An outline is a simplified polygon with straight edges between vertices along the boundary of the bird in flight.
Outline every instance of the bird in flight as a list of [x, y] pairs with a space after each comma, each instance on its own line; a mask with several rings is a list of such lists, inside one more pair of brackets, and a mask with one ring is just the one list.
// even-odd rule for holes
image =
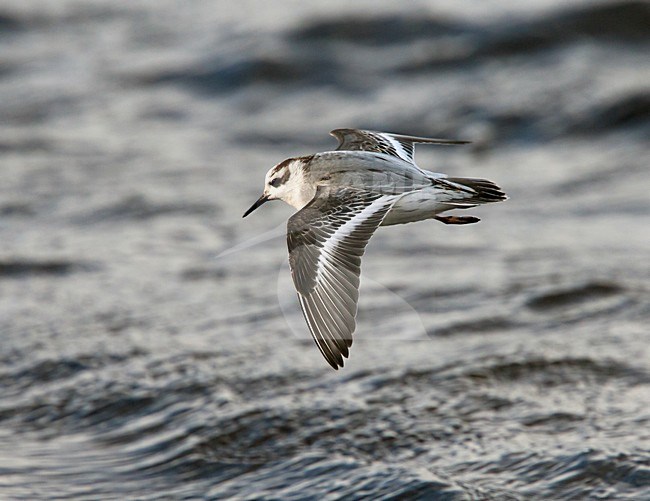
[[464, 141], [416, 137], [390, 133], [356, 129], [337, 129], [330, 132], [339, 142], [337, 150], [287, 159], [271, 168], [266, 175], [263, 195], [243, 214], [244, 218], [267, 201], [282, 200], [298, 210], [287, 222], [287, 239], [291, 274], [308, 328], [320, 351], [329, 364], [336, 370], [344, 365], [343, 357], [348, 358], [356, 323], [361, 258], [369, 240], [378, 227], [433, 219], [446, 224], [460, 225], [479, 222], [475, 216], [440, 215], [452, 209], [464, 209], [508, 199], [505, 193], [494, 183], [484, 179], [453, 177], [421, 169], [414, 163], [414, 144], [419, 143], [447, 145], [468, 143]]

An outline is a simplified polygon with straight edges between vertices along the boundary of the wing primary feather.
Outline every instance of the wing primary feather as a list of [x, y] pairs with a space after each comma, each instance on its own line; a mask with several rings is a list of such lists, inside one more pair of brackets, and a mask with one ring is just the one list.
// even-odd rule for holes
[[339, 366], [336, 359], [333, 355], [317, 330], [313, 326], [313, 321], [309, 307], [305, 305], [306, 298], [298, 293], [299, 300], [303, 314], [308, 325], [311, 334], [315, 342], [321, 353], [328, 363], [336, 370], [338, 370]]
[[350, 323], [354, 325], [354, 315], [345, 315], [346, 311], [345, 306], [338, 302], [331, 296], [327, 287], [322, 287], [322, 294], [319, 294], [321, 300], [325, 305], [325, 298], [329, 303], [330, 307], [325, 309], [333, 321], [336, 325], [338, 334], [342, 334], [339, 337], [345, 342], [345, 350], [347, 353], [347, 348], [351, 343], [350, 339], [351, 329]]
[[325, 320], [323, 316], [322, 309], [318, 307], [314, 300], [315, 291], [313, 292], [306, 298], [306, 303], [311, 316], [322, 343], [326, 346], [334, 362], [339, 366], [343, 366], [343, 361], [340, 352], [337, 347], [334, 339], [334, 335], [331, 330], [330, 326]]
[[332, 130], [330, 134], [336, 138], [339, 142], [337, 150], [358, 151], [367, 151], [386, 154], [406, 161], [414, 165], [414, 145], [419, 143], [424, 144], [447, 145], [459, 145], [468, 144], [470, 141], [433, 138], [429, 138], [360, 129], [348, 129], [344, 128]]
[[335, 343], [339, 353], [344, 357], [348, 357], [348, 344], [344, 334], [347, 328], [346, 324], [342, 324], [338, 321], [335, 311], [334, 304], [326, 302], [324, 295], [326, 295], [326, 288], [322, 288], [315, 291], [314, 292], [318, 298], [321, 308], [317, 308], [322, 317], [324, 322], [328, 325], [328, 329], [331, 335], [331, 338]]
[[287, 240], [289, 249], [291, 270], [302, 310], [311, 334], [323, 356], [333, 368], [343, 367], [344, 359], [348, 357], [356, 322], [361, 257], [370, 238], [394, 203], [397, 197], [346, 189], [338, 193], [318, 191], [313, 200], [289, 219]]

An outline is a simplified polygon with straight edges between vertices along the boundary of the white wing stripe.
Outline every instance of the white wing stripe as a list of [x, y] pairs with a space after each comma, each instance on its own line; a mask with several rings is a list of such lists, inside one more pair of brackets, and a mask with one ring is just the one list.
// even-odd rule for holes
[[317, 282], [323, 273], [328, 260], [332, 260], [332, 253], [337, 250], [337, 246], [345, 237], [350, 235], [360, 224], [375, 213], [377, 208], [385, 205], [387, 199], [393, 197], [380, 197], [338, 228], [330, 237], [325, 240], [318, 259]]
[[412, 157], [404, 148], [401, 142], [397, 140], [390, 134], [381, 133], [377, 135], [379, 135], [390, 143], [396, 151], [397, 155], [406, 161], [415, 165], [414, 159]]

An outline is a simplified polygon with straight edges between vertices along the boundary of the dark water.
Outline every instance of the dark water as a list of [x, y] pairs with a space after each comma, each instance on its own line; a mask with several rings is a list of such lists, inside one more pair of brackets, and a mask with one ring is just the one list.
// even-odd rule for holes
[[[280, 2], [12, 2], [0, 6], [0, 499], [650, 499], [650, 59], [650, 6], [645, 2], [527, 2], [514, 9], [506, 2]], [[430, 222], [380, 230], [366, 252], [358, 331], [347, 367], [335, 373], [325, 363], [309, 336], [293, 298], [281, 232], [291, 208], [271, 203], [242, 222], [241, 214], [259, 194], [266, 169], [287, 157], [332, 148], [331, 128], [357, 126], [422, 135], [472, 139], [471, 148], [418, 148], [418, 163], [426, 169], [496, 180], [512, 196], [508, 202], [473, 211], [483, 222], [462, 228]], [[252, 241], [267, 230], [279, 236]]]

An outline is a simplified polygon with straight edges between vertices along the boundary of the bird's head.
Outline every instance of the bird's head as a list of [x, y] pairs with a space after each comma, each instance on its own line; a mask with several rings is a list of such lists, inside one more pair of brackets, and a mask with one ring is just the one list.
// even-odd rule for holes
[[303, 173], [303, 168], [312, 157], [300, 157], [287, 159], [271, 168], [267, 173], [265, 177], [265, 186], [262, 196], [244, 213], [243, 217], [245, 217], [269, 200], [282, 200], [293, 206], [298, 206], [298, 200], [302, 198], [302, 194], [304, 190], [302, 183]]

